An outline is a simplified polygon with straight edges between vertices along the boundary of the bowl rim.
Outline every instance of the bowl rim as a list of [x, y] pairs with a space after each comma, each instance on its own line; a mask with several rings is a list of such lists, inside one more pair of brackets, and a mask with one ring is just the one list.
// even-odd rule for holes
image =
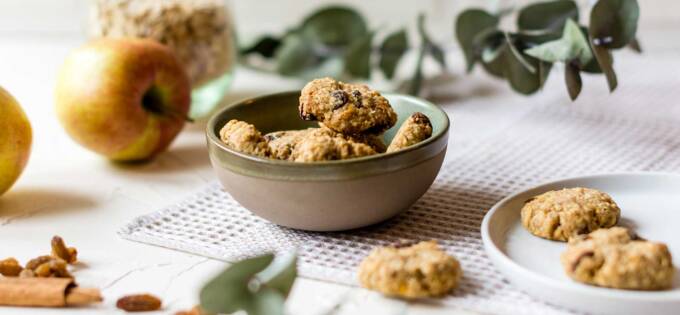
[[387, 98], [394, 97], [398, 97], [414, 103], [420, 103], [438, 112], [444, 119], [444, 127], [438, 132], [427, 139], [409, 147], [393, 152], [377, 154], [355, 158], [341, 160], [323, 161], [304, 163], [266, 158], [248, 154], [230, 148], [225, 145], [214, 131], [218, 120], [227, 111], [239, 106], [244, 106], [268, 98], [292, 94], [299, 94], [300, 90], [289, 90], [280, 92], [266, 94], [254, 97], [246, 98], [229, 104], [212, 115], [208, 121], [205, 131], [208, 139], [223, 151], [243, 159], [258, 163], [269, 165], [277, 165], [302, 169], [307, 168], [316, 168], [327, 165], [355, 164], [407, 154], [435, 142], [448, 134], [452, 118], [443, 110], [438, 106], [427, 100], [406, 94], [385, 92], [387, 93], [380, 93]]

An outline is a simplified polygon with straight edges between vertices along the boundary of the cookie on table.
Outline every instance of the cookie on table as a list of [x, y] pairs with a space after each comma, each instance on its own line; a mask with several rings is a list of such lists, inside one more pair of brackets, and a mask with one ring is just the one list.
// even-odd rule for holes
[[380, 134], [396, 124], [397, 116], [386, 98], [365, 85], [344, 83], [330, 78], [323, 78], [311, 81], [301, 91], [299, 110], [300, 117], [305, 120], [314, 120], [322, 122], [327, 127], [333, 130], [347, 135], [365, 133]]
[[262, 135], [254, 126], [245, 122], [236, 120], [230, 120], [220, 131], [220, 138], [225, 145], [237, 151], [262, 157], [269, 157], [269, 150], [266, 139]]
[[606, 229], [600, 229], [586, 235], [581, 235], [571, 239], [566, 250], [561, 256], [561, 261], [564, 269], [568, 276], [578, 282], [604, 287], [635, 290], [661, 290], [671, 288], [675, 272], [670, 252], [665, 244], [636, 239], [626, 228], [617, 227]]
[[298, 143], [294, 147], [288, 160], [297, 162], [313, 162], [324, 161], [341, 160], [360, 157], [377, 154], [377, 152], [367, 144], [355, 142], [342, 137], [329, 135], [319, 131], [314, 131], [301, 138]]
[[532, 234], [547, 239], [559, 241], [566, 241], [575, 236], [589, 233], [600, 228], [607, 228], [615, 225], [620, 217], [620, 209], [608, 194], [594, 189], [578, 187], [546, 192], [527, 201], [521, 210], [521, 221], [524, 227]]
[[411, 146], [427, 139], [432, 136], [432, 126], [428, 117], [420, 112], [416, 112], [409, 117], [401, 126], [387, 149], [387, 153], [392, 152]]
[[420, 298], [441, 296], [446, 294], [456, 287], [462, 275], [462, 271], [459, 263], [456, 259], [440, 249], [435, 241], [426, 241], [407, 247], [399, 248], [390, 246], [375, 249], [360, 263], [358, 276], [360, 282], [363, 287], [388, 295], [406, 298]]

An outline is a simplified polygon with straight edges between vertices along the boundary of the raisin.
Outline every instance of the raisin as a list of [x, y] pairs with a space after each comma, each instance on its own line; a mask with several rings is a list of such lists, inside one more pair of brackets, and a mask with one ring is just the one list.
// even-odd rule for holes
[[153, 295], [147, 294], [137, 294], [133, 295], [129, 295], [121, 297], [117, 300], [116, 307], [123, 310], [127, 312], [142, 312], [159, 310], [161, 308], [162, 304], [161, 300]]
[[52, 255], [62, 259], [71, 265], [77, 261], [77, 250], [73, 247], [66, 247], [66, 246], [63, 240], [60, 236], [53, 236], [51, 243], [52, 251]]
[[333, 105], [333, 110], [339, 109], [340, 108], [347, 104], [348, 100], [348, 96], [346, 92], [342, 90], [335, 90], [331, 92], [331, 94]]
[[355, 105], [358, 109], [359, 108], [363, 107], [363, 101], [361, 92], [357, 90], [353, 90], [352, 93], [353, 98], [354, 97], [355, 101]]
[[53, 260], [43, 263], [33, 270], [35, 276], [40, 277], [49, 277], [68, 278], [72, 278], [71, 274], [67, 271], [67, 263], [63, 260], [55, 258]]
[[317, 120], [317, 118], [314, 114], [305, 112], [302, 109], [299, 113], [300, 118], [307, 121], [312, 121]]
[[6, 258], [8, 259], [0, 260], [0, 274], [7, 277], [15, 277], [19, 275], [23, 269], [16, 259], [14, 258]]
[[54, 259], [54, 257], [47, 255], [43, 255], [30, 260], [26, 263], [26, 269], [33, 270], [37, 268], [41, 265], [50, 261]]

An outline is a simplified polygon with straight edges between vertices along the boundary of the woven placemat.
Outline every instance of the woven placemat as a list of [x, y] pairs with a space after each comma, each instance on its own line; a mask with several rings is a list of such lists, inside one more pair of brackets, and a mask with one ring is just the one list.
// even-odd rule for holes
[[356, 267], [372, 248], [404, 240], [436, 239], [448, 252], [458, 257], [465, 272], [460, 287], [441, 302], [481, 312], [523, 314], [561, 314], [569, 311], [536, 300], [512, 287], [493, 267], [484, 252], [479, 230], [484, 213], [497, 201], [512, 192], [550, 179], [586, 174], [625, 171], [676, 171], [680, 169], [680, 126], [668, 119], [651, 119], [624, 113], [635, 113], [629, 108], [614, 116], [609, 106], [586, 107], [541, 106], [529, 112], [505, 130], [449, 158], [432, 187], [411, 209], [391, 220], [368, 228], [336, 233], [315, 233], [282, 228], [258, 218], [239, 205], [214, 182], [199, 193], [177, 204], [136, 219], [119, 232], [124, 238], [224, 260], [231, 261], [267, 251], [280, 251], [296, 248], [300, 256], [299, 269], [301, 276], [356, 285]]

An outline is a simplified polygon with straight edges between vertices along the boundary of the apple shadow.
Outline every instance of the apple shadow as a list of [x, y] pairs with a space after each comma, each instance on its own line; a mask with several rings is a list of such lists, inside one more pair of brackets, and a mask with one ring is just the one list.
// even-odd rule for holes
[[172, 145], [167, 151], [160, 154], [152, 160], [128, 162], [120, 162], [112, 161], [108, 163], [113, 169], [132, 176], [136, 174], [148, 175], [149, 174], [165, 174], [178, 172], [197, 171], [201, 171], [209, 167], [210, 163], [207, 146], [204, 142], [198, 143]]
[[0, 197], [0, 221], [10, 221], [16, 218], [28, 216], [57, 215], [61, 213], [80, 211], [85, 211], [97, 205], [93, 199], [85, 195], [77, 193], [73, 191], [42, 188], [29, 188], [23, 189], [19, 188], [8, 192], [4, 195]]

